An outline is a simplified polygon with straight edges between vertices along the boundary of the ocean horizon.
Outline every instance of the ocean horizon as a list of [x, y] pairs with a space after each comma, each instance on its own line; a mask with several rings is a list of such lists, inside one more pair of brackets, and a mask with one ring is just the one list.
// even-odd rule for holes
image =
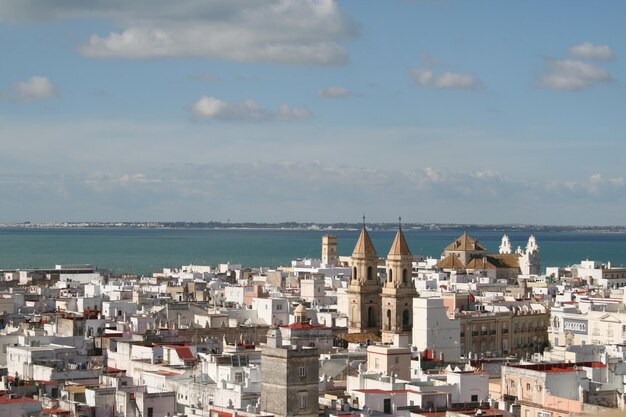
[[[250, 267], [275, 267], [289, 265], [294, 258], [321, 258], [321, 239], [324, 234], [337, 235], [339, 255], [351, 255], [360, 230], [239, 229], [89, 228], [0, 228], [0, 269], [52, 268], [57, 264], [91, 264], [99, 268], [109, 269], [117, 274], [149, 274], [160, 271], [165, 267], [179, 267], [183, 265], [214, 265], [228, 262]], [[611, 263], [616, 266], [626, 264], [626, 233], [610, 233], [563, 231], [536, 231], [535, 235], [540, 248], [542, 271], [547, 266], [567, 266], [588, 259]], [[411, 251], [414, 255], [438, 258], [446, 246], [465, 230], [409, 230], [403, 230]], [[492, 253], [497, 253], [503, 233], [499, 230], [467, 230]], [[396, 232], [391, 230], [371, 230], [370, 235], [379, 256], [386, 257]], [[509, 231], [508, 235], [514, 250], [518, 245], [525, 246], [531, 231]]]

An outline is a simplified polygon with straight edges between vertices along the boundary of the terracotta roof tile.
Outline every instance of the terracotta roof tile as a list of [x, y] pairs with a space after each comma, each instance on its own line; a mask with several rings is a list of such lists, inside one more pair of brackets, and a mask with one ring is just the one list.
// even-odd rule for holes
[[445, 250], [452, 251], [486, 251], [487, 249], [479, 243], [476, 239], [472, 237], [465, 231], [462, 235], [446, 247]]
[[359, 333], [349, 333], [342, 336], [342, 339], [349, 343], [364, 343], [368, 341], [375, 342], [380, 342], [381, 338], [375, 334], [371, 332], [363, 332]]
[[401, 228], [399, 228], [392, 244], [388, 256], [399, 255], [404, 255], [411, 256], [409, 248], [404, 235]]
[[364, 226], [353, 251], [352, 256], [363, 256], [368, 257], [379, 258], [372, 243], [368, 233]]
[[174, 348], [179, 358], [184, 361], [189, 360], [195, 360], [195, 357], [189, 347], [175, 346]]
[[465, 269], [465, 266], [458, 256], [453, 253], [438, 262], [436, 266], [442, 269]]

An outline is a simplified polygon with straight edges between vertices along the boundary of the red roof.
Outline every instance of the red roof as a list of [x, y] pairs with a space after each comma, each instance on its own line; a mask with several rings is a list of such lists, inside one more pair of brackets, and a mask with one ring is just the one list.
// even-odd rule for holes
[[293, 324], [281, 326], [282, 327], [293, 329], [306, 329], [319, 328], [323, 328], [326, 326], [318, 325], [313, 325], [309, 323], [295, 322]]
[[8, 396], [0, 396], [0, 404], [24, 403], [37, 403], [38, 401], [31, 398], [27, 397], [9, 398]]
[[108, 373], [125, 373], [126, 371], [127, 370], [111, 367], [106, 367], [105, 370]]
[[178, 346], [174, 347], [178, 356], [181, 360], [195, 360], [195, 357], [189, 347], [185, 347]]
[[39, 380], [35, 380], [36, 383], [39, 383], [43, 385], [60, 385], [64, 383], [61, 381], [53, 381]]
[[535, 371], [555, 373], [575, 372], [577, 367], [605, 368], [607, 365], [600, 362], [577, 362], [575, 363], [546, 363], [523, 365], [510, 365], [511, 367], [516, 368], [527, 369]]
[[162, 371], [157, 371], [156, 373], [163, 376], [176, 376], [180, 375], [179, 373], [166, 371], [160, 370]]
[[232, 417], [233, 415], [233, 413], [222, 411], [214, 409], [210, 409], [210, 413], [212, 414], [214, 413], [219, 417]]
[[42, 412], [54, 415], [70, 414], [70, 412], [71, 411], [58, 408], [45, 408], [41, 410], [43, 411]]

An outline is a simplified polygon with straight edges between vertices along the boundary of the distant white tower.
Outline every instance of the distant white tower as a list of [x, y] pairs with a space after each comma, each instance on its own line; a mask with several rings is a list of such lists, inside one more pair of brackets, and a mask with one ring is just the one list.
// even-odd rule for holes
[[531, 235], [528, 240], [525, 251], [522, 251], [520, 247], [518, 250], [521, 255], [519, 261], [521, 273], [525, 275], [536, 275], [540, 274], [541, 270], [539, 247], [537, 243], [534, 235]]
[[537, 252], [539, 251], [539, 247], [536, 242], [536, 239], [534, 235], [530, 235], [526, 248], [526, 252]]
[[504, 234], [502, 238], [500, 247], [499, 248], [499, 253], [502, 254], [511, 254], [512, 252], [512, 248], [509, 239], [508, 235]]

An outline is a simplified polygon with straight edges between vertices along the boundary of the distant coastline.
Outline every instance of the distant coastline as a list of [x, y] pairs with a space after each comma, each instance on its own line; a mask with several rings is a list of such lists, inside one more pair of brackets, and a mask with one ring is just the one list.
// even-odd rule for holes
[[[142, 229], [192, 229], [241, 230], [268, 230], [325, 231], [331, 233], [335, 231], [358, 230], [362, 227], [362, 223], [324, 223], [302, 222], [263, 223], [249, 222], [114, 222], [25, 222], [21, 223], [0, 223], [0, 229], [38, 229], [93, 228]], [[478, 231], [509, 231], [584, 232], [607, 233], [626, 233], [626, 226], [581, 226], [567, 225], [563, 226], [553, 225], [507, 224], [469, 224], [403, 223], [402, 227], [407, 230], [439, 231], [464, 229]], [[397, 228], [397, 223], [367, 223], [367, 227], [372, 230], [393, 230]]]

